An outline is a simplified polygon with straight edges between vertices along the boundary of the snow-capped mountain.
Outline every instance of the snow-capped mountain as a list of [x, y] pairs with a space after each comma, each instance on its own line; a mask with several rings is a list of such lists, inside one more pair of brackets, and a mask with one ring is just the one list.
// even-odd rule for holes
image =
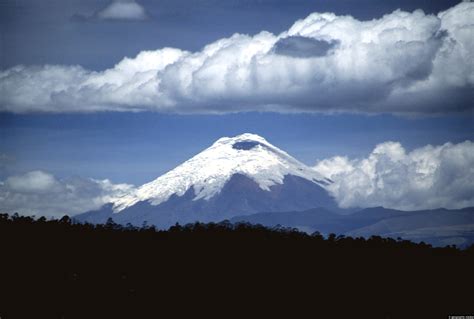
[[221, 138], [205, 150], [172, 170], [149, 183], [145, 184], [132, 193], [116, 200], [114, 204], [114, 211], [118, 212], [141, 201], [149, 201], [153, 205], [157, 205], [167, 200], [174, 194], [181, 196], [193, 186], [195, 195], [194, 200], [203, 199], [207, 200], [218, 194], [234, 174], [242, 174], [256, 182], [261, 189], [269, 191], [271, 185], [282, 184], [285, 175], [298, 176], [323, 186], [330, 182], [321, 175], [292, 157], [285, 152], [274, 146], [258, 135], [246, 133], [232, 138], [226, 137]]
[[306, 209], [321, 206], [335, 206], [334, 202], [324, 188], [332, 182], [312, 169], [271, 144], [258, 135], [246, 133], [235, 137], [222, 137], [208, 148], [167, 173], [119, 198], [100, 210], [80, 215], [77, 219], [95, 222], [101, 222], [110, 216], [119, 222], [130, 222], [137, 225], [145, 221], [162, 226], [182, 222], [221, 220], [238, 215], [254, 213], [260, 211], [281, 211], [290, 209]]

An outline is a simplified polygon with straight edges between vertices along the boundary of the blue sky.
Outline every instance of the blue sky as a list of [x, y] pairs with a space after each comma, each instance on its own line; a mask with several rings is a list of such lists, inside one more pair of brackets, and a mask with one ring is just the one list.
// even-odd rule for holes
[[[431, 165], [440, 169], [429, 173], [434, 179], [468, 172], [474, 163], [473, 145], [474, 135], [474, 50], [473, 31], [474, 3], [456, 1], [396, 0], [323, 0], [315, 1], [293, 0], [195, 0], [95, 0], [0, 0], [0, 198], [8, 198], [17, 191], [30, 194], [24, 186], [39, 180], [44, 185], [70, 185], [63, 181], [78, 177], [71, 185], [88, 178], [140, 185], [161, 175], [210, 145], [218, 138], [247, 132], [259, 134], [308, 165], [319, 163], [318, 168], [330, 174], [340, 174], [341, 164], [347, 170], [344, 178], [350, 181], [350, 172], [363, 171], [365, 163], [385, 153], [389, 159], [373, 165], [379, 179], [400, 169], [394, 162], [417, 166], [420, 151], [425, 159], [445, 152], [449, 156]], [[460, 200], [452, 194], [473, 194], [474, 184], [467, 182], [464, 186], [454, 185], [445, 206]], [[394, 198], [390, 207], [417, 207], [414, 203], [399, 204]], [[466, 203], [474, 203], [472, 196], [461, 195]], [[398, 156], [401, 147], [406, 154], [402, 162]], [[431, 197], [439, 196], [438, 190], [430, 190]], [[387, 204], [373, 199], [369, 205]], [[343, 161], [334, 156], [347, 156]], [[86, 206], [78, 205], [78, 212]]]

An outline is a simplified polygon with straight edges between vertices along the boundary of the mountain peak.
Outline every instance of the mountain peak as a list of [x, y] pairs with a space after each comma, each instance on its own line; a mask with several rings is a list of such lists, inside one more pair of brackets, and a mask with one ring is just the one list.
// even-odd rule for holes
[[195, 196], [194, 200], [203, 199], [207, 200], [218, 194], [227, 182], [236, 174], [244, 175], [256, 182], [261, 189], [269, 192], [271, 185], [282, 184], [286, 175], [298, 176], [322, 186], [328, 185], [328, 181], [318, 173], [280, 149], [271, 144], [262, 137], [255, 134], [246, 133], [233, 137], [224, 137], [219, 139], [208, 148], [155, 180], [136, 189], [131, 193], [114, 201], [114, 210], [118, 212], [141, 201], [148, 201], [153, 205], [157, 205], [167, 200], [173, 195], [181, 196], [193, 187]]
[[238, 143], [245, 142], [250, 142], [264, 144], [264, 145], [269, 144], [266, 140], [266, 139], [256, 134], [248, 133], [244, 133], [233, 137], [223, 137], [218, 139], [213, 145], [222, 145]]

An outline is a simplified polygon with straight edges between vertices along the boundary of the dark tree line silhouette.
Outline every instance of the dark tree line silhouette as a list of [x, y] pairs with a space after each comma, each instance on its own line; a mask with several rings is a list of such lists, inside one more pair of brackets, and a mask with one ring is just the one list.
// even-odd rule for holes
[[418, 244], [375, 236], [368, 239], [330, 235], [325, 237], [318, 233], [309, 235], [290, 228], [277, 227], [269, 229], [259, 225], [222, 223], [176, 225], [165, 231], [146, 225], [139, 227], [119, 225], [110, 220], [104, 225], [79, 224], [67, 217], [56, 220], [1, 214], [0, 219], [0, 318], [97, 318], [242, 317], [268, 317], [276, 315], [292, 318], [306, 316], [314, 318], [447, 318], [448, 314], [473, 314], [472, 289], [474, 285], [474, 245], [462, 251], [453, 246], [435, 248], [423, 243]]

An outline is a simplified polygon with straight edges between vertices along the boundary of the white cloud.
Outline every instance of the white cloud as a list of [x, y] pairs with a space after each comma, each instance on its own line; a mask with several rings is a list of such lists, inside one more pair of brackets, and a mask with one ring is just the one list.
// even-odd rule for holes
[[80, 178], [73, 178], [61, 180], [46, 172], [42, 171], [32, 171], [24, 174], [9, 177], [4, 182], [0, 182], [0, 212], [12, 213], [17, 212], [24, 215], [30, 215], [54, 217], [60, 217], [66, 214], [70, 216], [90, 210], [96, 209], [131, 190], [134, 186], [126, 184], [114, 184], [107, 180], [99, 180]]
[[42, 171], [32, 171], [23, 175], [17, 176], [13, 176], [6, 179], [4, 186], [14, 191], [25, 193], [37, 193], [35, 192], [43, 193], [53, 191], [61, 186], [53, 176]]
[[106, 7], [100, 11], [96, 13], [97, 18], [102, 19], [107, 19], [130, 20], [143, 20], [147, 18], [146, 12], [144, 8], [134, 0], [114, 0]]
[[408, 152], [398, 142], [387, 142], [377, 145], [370, 155], [366, 158], [360, 159], [351, 159], [340, 156], [320, 161], [315, 165], [314, 169], [335, 182], [328, 189], [335, 197], [341, 207], [367, 207], [380, 206], [408, 210], [437, 208], [441, 207], [450, 208], [459, 208], [474, 206], [474, 143], [469, 141], [457, 144], [446, 143], [440, 146], [427, 146]]
[[0, 72], [0, 110], [19, 113], [38, 112], [145, 111], [188, 113], [220, 113], [244, 111], [307, 112], [347, 112], [417, 114], [432, 113], [467, 112], [473, 110], [474, 88], [474, 2], [464, 2], [437, 15], [426, 15], [420, 9], [411, 13], [398, 11], [370, 21], [360, 21], [350, 16], [340, 16], [330, 13], [314, 13], [296, 23], [278, 36], [264, 31], [253, 36], [238, 34], [216, 41], [193, 53], [171, 48], [142, 52], [134, 58], [126, 58], [110, 69], [98, 72], [87, 70], [79, 66], [17, 66]]

